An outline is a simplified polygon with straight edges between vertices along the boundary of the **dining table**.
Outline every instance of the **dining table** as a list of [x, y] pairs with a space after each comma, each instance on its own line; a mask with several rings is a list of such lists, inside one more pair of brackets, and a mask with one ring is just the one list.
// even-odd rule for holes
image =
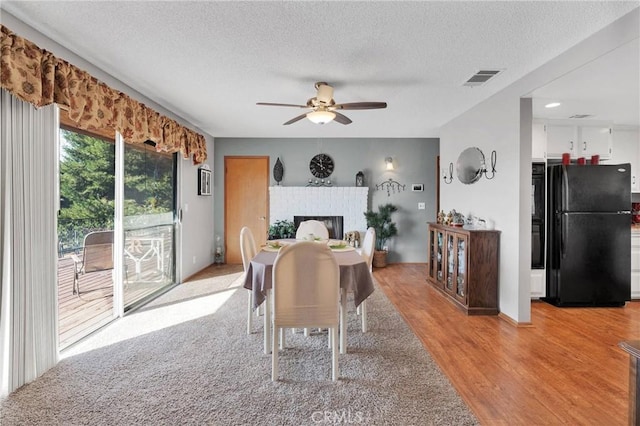
[[[340, 288], [341, 292], [340, 305], [340, 325], [339, 330], [340, 336], [339, 343], [341, 355], [346, 353], [347, 322], [346, 318], [347, 310], [347, 292], [353, 293], [353, 303], [357, 307], [374, 292], [373, 279], [366, 260], [352, 247], [347, 245], [346, 247], [331, 249], [339, 265], [340, 275]], [[267, 245], [260, 250], [250, 262], [245, 275], [244, 288], [253, 291], [254, 310], [265, 301], [264, 324], [264, 354], [270, 354], [272, 345], [271, 328], [271, 304], [270, 295], [272, 287], [272, 277], [273, 265], [279, 251]], [[283, 240], [283, 244], [293, 244], [296, 240]]]

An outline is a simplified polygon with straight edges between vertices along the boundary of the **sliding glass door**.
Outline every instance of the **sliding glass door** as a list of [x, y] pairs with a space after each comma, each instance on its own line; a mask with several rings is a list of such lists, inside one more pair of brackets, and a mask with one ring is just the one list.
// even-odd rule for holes
[[174, 225], [176, 198], [176, 155], [156, 151], [153, 142], [138, 145], [124, 144], [123, 155], [123, 235], [123, 270], [124, 276], [123, 299], [125, 311], [137, 306], [162, 291], [175, 282], [175, 236]]
[[[59, 349], [63, 349], [113, 320], [117, 313], [114, 309], [114, 287], [117, 283], [114, 279], [112, 242], [114, 237], [115, 149], [114, 138], [104, 134], [91, 134], [69, 126], [63, 126], [60, 130], [60, 155], [59, 159], [60, 207], [58, 214], [58, 312]], [[60, 111], [61, 121], [68, 122], [65, 111]], [[85, 243], [96, 242], [98, 237], [100, 244], [90, 245]], [[104, 244], [106, 238], [112, 244]]]
[[157, 152], [152, 142], [134, 145], [124, 143], [121, 137], [113, 132], [99, 131], [90, 132], [76, 128], [62, 109], [60, 115], [60, 210], [58, 214], [58, 292], [59, 348], [64, 349], [131, 309], [144, 303], [175, 283], [176, 271], [175, 230], [177, 155]]

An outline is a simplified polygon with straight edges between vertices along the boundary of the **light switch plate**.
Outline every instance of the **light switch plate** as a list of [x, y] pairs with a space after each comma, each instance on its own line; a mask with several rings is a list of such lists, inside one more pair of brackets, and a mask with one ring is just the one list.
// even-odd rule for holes
[[425, 210], [425, 206], [426, 207], [424, 202], [419, 202], [418, 205], [418, 210]]

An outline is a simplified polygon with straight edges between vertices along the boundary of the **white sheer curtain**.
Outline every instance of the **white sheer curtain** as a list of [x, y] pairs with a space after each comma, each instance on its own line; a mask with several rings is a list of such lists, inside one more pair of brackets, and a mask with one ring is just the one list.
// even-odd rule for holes
[[5, 90], [1, 90], [0, 111], [0, 254], [1, 266], [0, 315], [0, 396], [4, 396], [26, 383], [30, 382], [58, 362], [57, 338], [57, 249], [56, 214], [58, 206], [57, 173], [58, 168], [57, 141], [58, 128], [57, 109], [54, 105], [38, 109], [17, 99]]

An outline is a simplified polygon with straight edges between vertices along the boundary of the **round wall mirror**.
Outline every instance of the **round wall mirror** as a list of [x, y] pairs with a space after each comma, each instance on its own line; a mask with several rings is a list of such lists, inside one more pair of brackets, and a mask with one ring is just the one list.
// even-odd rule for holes
[[476, 182], [481, 177], [485, 167], [485, 160], [483, 152], [478, 147], [470, 147], [461, 152], [458, 158], [456, 168], [458, 179], [465, 184], [470, 184]]

